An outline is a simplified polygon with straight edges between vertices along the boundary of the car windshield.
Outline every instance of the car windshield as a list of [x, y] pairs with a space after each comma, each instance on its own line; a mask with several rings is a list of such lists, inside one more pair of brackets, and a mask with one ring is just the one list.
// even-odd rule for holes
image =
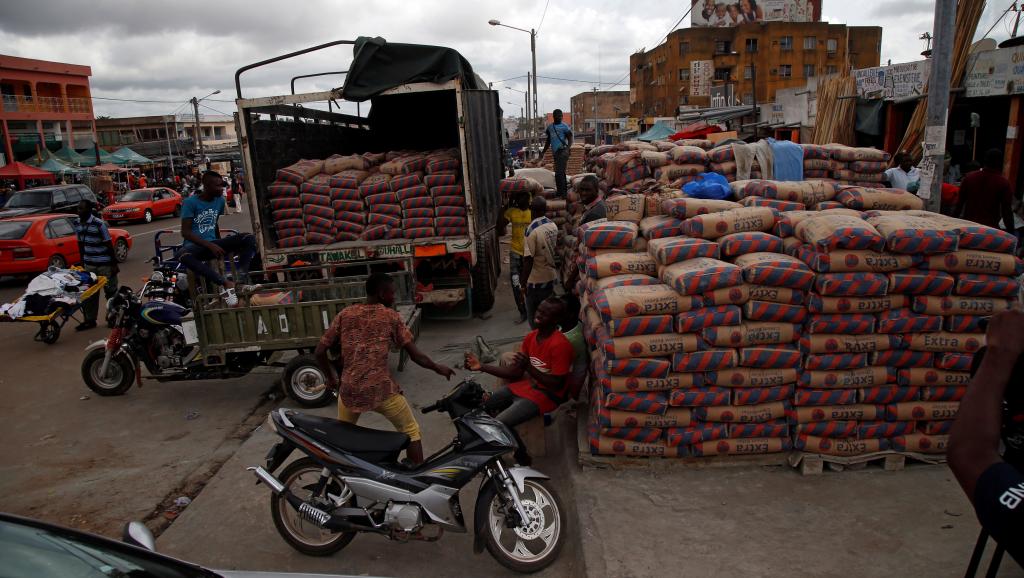
[[14, 194], [6, 203], [5, 208], [11, 209], [20, 208], [40, 208], [49, 207], [51, 196], [49, 191], [23, 191]]
[[98, 541], [84, 540], [72, 534], [3, 521], [0, 521], [0, 557], [4, 564], [3, 576], [16, 576], [104, 578], [119, 577], [189, 578], [213, 575], [194, 567], [168, 560], [107, 546]]
[[152, 191], [145, 191], [137, 190], [128, 192], [120, 198], [120, 201], [147, 201], [151, 200], [152, 196]]
[[15, 240], [23, 238], [31, 225], [31, 222], [25, 221], [10, 221], [6, 222], [0, 222], [0, 240]]

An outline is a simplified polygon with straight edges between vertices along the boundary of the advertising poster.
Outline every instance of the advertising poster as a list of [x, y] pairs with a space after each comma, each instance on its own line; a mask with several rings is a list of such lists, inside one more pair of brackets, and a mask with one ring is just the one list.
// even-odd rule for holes
[[821, 0], [744, 0], [734, 1], [712, 0], [692, 0], [691, 23], [692, 27], [728, 27], [751, 22], [815, 22], [821, 20]]

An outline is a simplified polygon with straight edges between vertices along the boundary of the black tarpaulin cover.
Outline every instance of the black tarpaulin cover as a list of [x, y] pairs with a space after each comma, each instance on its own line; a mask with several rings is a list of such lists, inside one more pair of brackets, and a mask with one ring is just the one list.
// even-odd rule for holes
[[462, 79], [464, 88], [475, 89], [487, 89], [486, 84], [474, 73], [471, 64], [455, 50], [443, 47], [424, 45], [389, 43], [382, 38], [359, 37], [354, 44], [354, 60], [350, 66], [343, 89], [344, 98], [350, 101], [363, 102], [378, 94], [400, 85], [417, 82], [442, 83], [457, 77]]

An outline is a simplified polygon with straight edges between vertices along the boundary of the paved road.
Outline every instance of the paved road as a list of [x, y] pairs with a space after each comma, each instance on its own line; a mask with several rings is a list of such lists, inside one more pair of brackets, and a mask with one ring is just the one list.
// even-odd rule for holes
[[[228, 381], [149, 384], [116, 398], [100, 398], [86, 388], [79, 374], [83, 350], [89, 342], [106, 337], [104, 327], [77, 334], [71, 321], [56, 344], [48, 345], [32, 341], [36, 326], [25, 323], [1, 323], [0, 412], [5, 418], [0, 427], [0, 509], [115, 536], [126, 519], [141, 519], [189, 477], [202, 479], [202, 470], [229, 457], [240, 442], [237, 429], [271, 386], [275, 376], [264, 374]], [[163, 219], [147, 225], [127, 225], [135, 240], [128, 262], [122, 265], [121, 282], [138, 288], [148, 271], [154, 233], [165, 228], [179, 228], [176, 219]], [[0, 280], [0, 299], [11, 301], [22, 293], [26, 280]], [[250, 229], [246, 215], [228, 215], [222, 221], [224, 227]]]

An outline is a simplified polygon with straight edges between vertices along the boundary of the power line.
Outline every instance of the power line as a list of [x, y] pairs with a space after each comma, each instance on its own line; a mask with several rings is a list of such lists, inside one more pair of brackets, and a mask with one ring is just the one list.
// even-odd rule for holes
[[551, 0], [546, 0], [545, 6], [542, 15], [540, 22], [541, 23], [537, 26], [536, 33], [538, 36], [542, 26], [544, 22], [550, 1]]
[[[658, 45], [669, 36], [672, 32], [676, 30], [681, 22], [692, 12], [693, 4], [692, 4], [680, 18], [669, 30], [654, 43], [654, 47]], [[616, 82], [609, 86], [609, 88], [613, 88], [623, 82], [629, 75], [631, 71], [627, 70], [627, 72]]]
[[200, 102], [199, 105], [203, 107], [218, 113], [219, 114], [226, 116], [231, 116], [233, 115], [218, 110], [208, 106]]
[[125, 99], [109, 97], [91, 96], [92, 99], [97, 100], [103, 100], [124, 102], [143, 103], [175, 104], [177, 104], [182, 101], [149, 100]]

